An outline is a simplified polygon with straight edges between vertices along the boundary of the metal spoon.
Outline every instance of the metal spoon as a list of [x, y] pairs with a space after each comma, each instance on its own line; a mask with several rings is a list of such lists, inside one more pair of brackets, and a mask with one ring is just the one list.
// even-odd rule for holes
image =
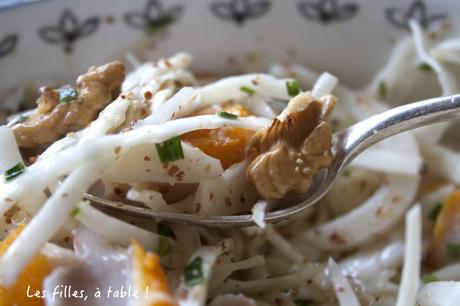
[[[265, 222], [274, 223], [289, 219], [320, 200], [331, 188], [343, 169], [347, 165], [358, 155], [372, 145], [393, 135], [420, 127], [449, 120], [460, 117], [460, 94], [434, 98], [394, 108], [359, 122], [343, 131], [333, 134], [333, 147], [334, 161], [330, 168], [317, 174], [312, 185], [301, 201], [295, 205], [288, 208], [266, 213]], [[95, 205], [100, 207], [114, 209], [129, 215], [134, 215], [166, 222], [218, 228], [234, 228], [255, 225], [251, 214], [228, 216], [199, 216], [190, 214], [159, 212], [146, 208], [109, 200], [88, 193], [83, 196]], [[287, 101], [268, 99], [267, 102], [274, 107], [280, 109], [287, 105]], [[117, 217], [123, 217], [123, 214], [117, 213]]]
[[[320, 172], [315, 178], [314, 182], [302, 201], [295, 205], [288, 208], [265, 213], [265, 222], [274, 223], [289, 219], [320, 200], [331, 188], [343, 169], [347, 165], [358, 155], [372, 145], [395, 134], [431, 124], [450, 120], [460, 116], [460, 94], [434, 98], [394, 108], [359, 122], [343, 131], [333, 134], [333, 148], [334, 160], [332, 166], [326, 171]], [[250, 214], [229, 216], [200, 216], [189, 214], [159, 212], [149, 209], [109, 200], [85, 193], [85, 198], [91, 201], [97, 206], [116, 209], [128, 214], [132, 214], [160, 221], [190, 225], [220, 228], [234, 228], [255, 225]], [[269, 101], [270, 105], [281, 106], [280, 101]], [[286, 105], [286, 101], [282, 102]]]

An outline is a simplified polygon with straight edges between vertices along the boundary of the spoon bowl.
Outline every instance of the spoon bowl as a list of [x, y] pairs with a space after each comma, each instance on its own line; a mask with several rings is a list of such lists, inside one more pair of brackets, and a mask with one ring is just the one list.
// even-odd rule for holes
[[[297, 215], [323, 198], [332, 187], [342, 171], [355, 157], [374, 144], [393, 135], [427, 125], [451, 120], [460, 117], [460, 94], [441, 97], [434, 98], [397, 107], [373, 116], [357, 123], [343, 131], [333, 134], [332, 150], [334, 158], [332, 165], [327, 169], [320, 171], [315, 177], [311, 186], [298, 203], [286, 208], [265, 213], [265, 223], [275, 223], [287, 220]], [[158, 221], [216, 228], [236, 228], [256, 225], [251, 214], [226, 216], [202, 216], [187, 214], [154, 211], [146, 208], [109, 200], [90, 194], [85, 194], [85, 198], [90, 201], [96, 206], [120, 210], [127, 214], [137, 215]], [[275, 106], [281, 105], [279, 99]], [[267, 99], [270, 104], [276, 103]]]

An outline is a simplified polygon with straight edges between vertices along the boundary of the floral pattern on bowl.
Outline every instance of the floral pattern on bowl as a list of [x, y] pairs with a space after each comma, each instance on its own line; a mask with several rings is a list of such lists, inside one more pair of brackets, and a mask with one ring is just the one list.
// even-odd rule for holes
[[61, 15], [57, 24], [45, 26], [39, 29], [38, 33], [44, 41], [50, 44], [62, 44], [66, 52], [72, 52], [72, 45], [80, 39], [93, 34], [98, 28], [100, 21], [99, 17], [93, 16], [94, 17], [89, 17], [81, 21], [79, 21], [76, 15], [71, 10], [64, 10]]
[[[399, 1], [335, 0], [196, 0], [192, 2], [183, 0], [98, 0], [97, 5], [91, 0], [50, 0], [46, 1], [33, 1], [28, 5], [0, 9], [0, 98], [5, 96], [11, 89], [29, 80], [54, 79], [66, 82], [92, 65], [115, 59], [122, 59], [129, 51], [139, 56], [142, 61], [156, 58], [183, 50], [191, 52], [195, 57], [195, 70], [207, 73], [235, 73], [251, 70], [264, 70], [271, 62], [290, 62], [307, 63], [317, 69], [326, 69], [352, 80], [357, 84], [371, 75], [388, 53], [395, 39], [406, 34], [407, 22], [410, 18], [415, 18], [425, 27], [430, 29], [449, 20], [447, 12], [460, 8], [460, 3], [434, 0]], [[354, 69], [362, 61], [361, 54], [356, 52], [356, 45], [366, 49], [366, 64]], [[453, 31], [459, 27], [455, 20], [450, 20]]]

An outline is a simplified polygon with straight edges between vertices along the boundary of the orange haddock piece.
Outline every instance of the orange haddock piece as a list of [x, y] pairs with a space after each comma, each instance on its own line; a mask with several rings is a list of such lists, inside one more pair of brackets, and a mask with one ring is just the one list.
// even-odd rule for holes
[[170, 291], [165, 273], [160, 263], [160, 259], [157, 255], [145, 251], [139, 243], [133, 240], [132, 245], [132, 253], [133, 261], [132, 270], [133, 284], [140, 294], [140, 300], [137, 301], [136, 306], [178, 306]]
[[[443, 243], [449, 230], [455, 230], [460, 222], [460, 189], [458, 189], [452, 192], [447, 200], [444, 204], [442, 209], [439, 215], [436, 220], [433, 235], [433, 244], [438, 245]], [[460, 235], [460, 231], [458, 234]]]
[[443, 205], [441, 211], [435, 221], [435, 225], [433, 231], [432, 243], [427, 262], [432, 268], [437, 268], [449, 262], [446, 245], [452, 237], [460, 236], [460, 231], [458, 226], [460, 223], [460, 188], [451, 193]]
[[[41, 294], [43, 291], [43, 281], [48, 274], [53, 270], [54, 266], [44, 255], [38, 254], [28, 264], [20, 275], [15, 284], [8, 288], [0, 287], [0, 306], [44, 306], [44, 299], [36, 297], [28, 297], [27, 294], [34, 295], [38, 290]], [[19, 235], [22, 231], [25, 225], [21, 225], [16, 229], [9, 233], [6, 239], [0, 242], [0, 257], [6, 252], [8, 248]]]
[[[246, 155], [245, 151], [247, 143], [254, 133], [254, 131], [242, 128], [232, 127], [224, 127], [216, 129], [192, 131], [181, 136], [182, 140], [189, 143], [193, 146], [197, 147], [206, 154], [220, 160], [223, 168], [226, 169], [235, 163], [242, 161]], [[225, 102], [216, 107], [211, 107], [201, 110], [194, 114], [195, 115], [213, 114], [219, 111], [227, 112], [241, 117], [245, 117], [251, 115], [248, 110], [239, 104]]]

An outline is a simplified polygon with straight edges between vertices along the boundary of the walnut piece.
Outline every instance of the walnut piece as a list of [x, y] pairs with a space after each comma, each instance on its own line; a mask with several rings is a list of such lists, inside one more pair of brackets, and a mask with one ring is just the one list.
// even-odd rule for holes
[[331, 150], [332, 142], [331, 129], [327, 121], [336, 103], [336, 97], [329, 95], [317, 100], [313, 99], [308, 91], [298, 95], [291, 100], [285, 110], [266, 127], [257, 132], [250, 141], [247, 150], [248, 156], [252, 161], [247, 170], [247, 176], [257, 189], [261, 197], [268, 199], [277, 199], [281, 198], [290, 191], [301, 193], [307, 192], [314, 176], [320, 169], [329, 167], [333, 159]]
[[105, 106], [111, 102], [119, 95], [122, 83], [125, 76], [125, 69], [123, 64], [119, 62], [112, 62], [99, 67], [91, 67], [88, 72], [78, 77], [76, 84], [77, 97], [75, 101], [63, 102], [60, 101], [60, 90], [67, 88], [65, 87], [56, 90], [50, 87], [41, 87], [41, 95], [37, 100], [38, 106], [32, 114], [23, 122], [13, 126], [13, 131], [19, 147], [32, 148], [44, 144], [50, 143], [60, 138], [69, 132], [76, 131], [84, 127], [92, 121]]

